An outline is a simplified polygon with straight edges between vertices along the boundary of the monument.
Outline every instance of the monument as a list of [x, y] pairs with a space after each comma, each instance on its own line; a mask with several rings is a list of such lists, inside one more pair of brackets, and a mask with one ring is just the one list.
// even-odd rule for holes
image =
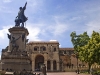
[[1, 68], [2, 66], [2, 70], [9, 71], [19, 71], [17, 72], [28, 70], [26, 71], [31, 71], [31, 64], [30, 64], [31, 62], [26, 49], [26, 44], [28, 39], [27, 38], [28, 34], [29, 34], [28, 30], [24, 27], [24, 24], [27, 20], [26, 15], [25, 17], [24, 12], [26, 8], [27, 2], [26, 2], [24, 7], [20, 7], [20, 12], [19, 10], [18, 15], [15, 20], [15, 26], [9, 29], [8, 29], [10, 33], [11, 34], [7, 34], [9, 41], [9, 47], [8, 45], [6, 49], [2, 49], [2, 53], [1, 58], [2, 64]]

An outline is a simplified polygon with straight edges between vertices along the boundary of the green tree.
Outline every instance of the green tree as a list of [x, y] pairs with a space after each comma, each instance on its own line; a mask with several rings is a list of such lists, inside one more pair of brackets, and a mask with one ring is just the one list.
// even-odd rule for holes
[[82, 51], [78, 48], [80, 47], [85, 46], [88, 42], [90, 38], [89, 37], [87, 34], [87, 32], [85, 32], [82, 34], [76, 35], [76, 32], [73, 32], [70, 34], [72, 43], [74, 47], [75, 52], [74, 50], [74, 52], [78, 54], [78, 55], [80, 59], [81, 54], [80, 56], [79, 53]]
[[99, 61], [100, 63], [100, 34], [97, 32], [93, 31], [92, 35], [91, 35], [90, 39], [86, 45], [78, 48], [81, 50], [81, 53], [79, 54], [83, 55], [81, 57], [83, 61], [87, 62], [89, 67], [89, 71], [90, 71], [91, 65], [95, 63], [96, 63], [100, 64]]
[[[90, 39], [88, 35], [87, 36], [87, 32], [85, 32], [82, 34], [76, 35], [76, 32], [73, 32], [70, 34], [72, 43], [74, 47], [74, 51], [77, 57], [77, 62], [79, 58], [83, 63], [84, 61], [84, 57], [83, 59], [84, 55], [83, 53], [82, 55], [83, 51], [79, 48], [85, 46], [88, 42]], [[78, 65], [78, 61], [77, 64]], [[78, 66], [76, 67], [78, 68]]]
[[78, 35], [77, 36], [75, 32], [72, 32], [71, 35], [72, 38], [71, 38], [75, 51], [78, 53], [79, 57], [80, 60], [85, 62], [88, 63], [89, 69], [89, 73], [90, 71], [91, 65], [95, 63], [96, 63], [100, 64], [100, 33], [93, 31], [93, 32], [91, 36], [90, 38], [85, 31], [83, 34]]

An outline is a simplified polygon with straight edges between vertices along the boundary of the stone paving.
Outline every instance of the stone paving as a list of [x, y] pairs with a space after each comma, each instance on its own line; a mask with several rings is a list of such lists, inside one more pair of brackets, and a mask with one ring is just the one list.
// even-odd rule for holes
[[54, 73], [47, 73], [47, 75], [77, 75], [77, 73], [73, 72], [58, 72]]
[[[92, 75], [90, 74], [78, 74], [75, 72], [50, 72], [46, 74], [49, 75]], [[37, 72], [37, 74], [40, 73], [40, 75], [44, 75], [39, 72]]]
[[90, 74], [78, 74], [75, 72], [53, 72], [51, 73], [47, 73], [47, 75], [92, 75]]

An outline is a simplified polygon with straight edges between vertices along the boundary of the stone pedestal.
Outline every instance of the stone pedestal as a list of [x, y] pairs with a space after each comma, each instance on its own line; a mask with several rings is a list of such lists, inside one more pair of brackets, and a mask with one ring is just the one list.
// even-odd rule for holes
[[[11, 39], [9, 41], [9, 50], [7, 51], [11, 52], [12, 50], [12, 42], [10, 41], [13, 41], [13, 36], [16, 40], [16, 45], [20, 46], [19, 47], [18, 50], [23, 51], [25, 51], [26, 46], [27, 36], [29, 33], [27, 29], [26, 28], [16, 27], [12, 27], [14, 28], [10, 28], [9, 31], [11, 33], [10, 36], [11, 34]], [[18, 40], [18, 38], [19, 38], [19, 39]]]
[[[2, 54], [1, 59], [3, 64], [2, 65], [2, 70], [9, 71], [25, 71], [25, 70], [29, 71], [33, 70], [31, 68], [30, 60], [31, 62], [31, 60], [28, 55], [26, 49], [26, 45], [27, 35], [29, 34], [27, 29], [26, 28], [16, 27], [12, 27], [14, 28], [10, 28], [9, 31], [10, 32], [9, 39], [9, 44], [8, 49], [6, 49], [2, 50]], [[15, 48], [17, 47], [13, 48], [16, 44], [18, 47], [18, 49], [17, 49]], [[12, 43], [12, 40], [15, 39], [14, 43]]]
[[30, 71], [31, 70], [30, 59], [26, 56], [27, 57], [24, 56], [14, 55], [11, 55], [7, 56], [2, 56], [2, 64], [3, 62], [2, 66], [2, 70], [9, 71], [24, 71], [25, 70]]

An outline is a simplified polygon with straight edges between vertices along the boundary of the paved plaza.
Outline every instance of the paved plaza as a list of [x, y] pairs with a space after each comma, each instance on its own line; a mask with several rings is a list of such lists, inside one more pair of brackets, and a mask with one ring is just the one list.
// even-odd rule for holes
[[77, 73], [73, 72], [58, 72], [54, 73], [47, 73], [47, 75], [77, 75]]
[[[90, 74], [78, 74], [75, 72], [50, 72], [46, 74], [49, 75], [92, 75]], [[37, 74], [40, 73], [39, 71]], [[41, 75], [43, 75], [42, 73]]]

